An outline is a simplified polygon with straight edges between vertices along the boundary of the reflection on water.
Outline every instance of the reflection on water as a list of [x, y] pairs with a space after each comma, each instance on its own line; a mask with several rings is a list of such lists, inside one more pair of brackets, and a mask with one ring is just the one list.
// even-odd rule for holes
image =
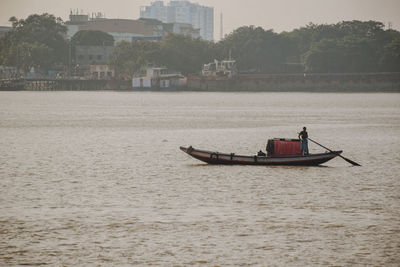
[[[1, 92], [0, 97], [0, 266], [31, 265], [71, 266], [102, 265], [205, 265], [307, 266], [314, 265], [349, 266], [356, 265], [395, 266], [400, 264], [400, 164], [400, 94], [226, 93], [121, 93], [99, 92]], [[192, 145], [197, 148], [239, 154], [254, 154], [265, 147], [268, 137], [295, 137], [304, 125], [312, 138], [330, 148], [344, 150], [344, 156], [361, 163], [364, 167], [352, 167], [338, 157], [321, 167], [208, 166], [179, 151], [180, 145]], [[310, 144], [311, 151], [322, 151], [319, 147]]]

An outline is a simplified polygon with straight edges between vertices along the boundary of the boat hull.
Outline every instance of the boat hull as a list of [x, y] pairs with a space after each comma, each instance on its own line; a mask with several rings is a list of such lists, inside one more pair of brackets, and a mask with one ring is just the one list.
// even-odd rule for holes
[[195, 149], [192, 147], [179, 147], [182, 151], [199, 160], [211, 164], [236, 165], [275, 165], [298, 166], [316, 166], [324, 163], [336, 157], [342, 153], [342, 151], [336, 151], [324, 153], [306, 155], [304, 156], [300, 155], [290, 156], [248, 156], [223, 153]]

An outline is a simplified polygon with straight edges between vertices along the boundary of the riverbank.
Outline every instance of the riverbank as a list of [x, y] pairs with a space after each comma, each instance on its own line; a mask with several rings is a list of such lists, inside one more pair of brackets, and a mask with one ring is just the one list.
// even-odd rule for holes
[[[207, 77], [195, 75], [188, 76], [186, 86], [175, 88], [156, 88], [142, 89], [138, 91], [184, 91], [207, 92], [400, 92], [400, 73], [360, 73], [328, 74], [241, 74], [232, 78], [220, 77]], [[102, 91], [107, 90], [114, 91], [134, 91], [130, 80], [91, 80], [69, 79], [16, 79], [14, 80], [1, 80], [0, 87], [0, 91]]]
[[202, 91], [237, 91], [260, 92], [353, 92], [400, 92], [400, 73], [358, 73], [330, 74], [325, 73], [321, 74], [241, 74], [233, 78], [217, 77], [188, 76], [187, 89]]
[[43, 79], [23, 79], [1, 80], [0, 87], [0, 91], [88, 91], [111, 90], [131, 90], [131, 81], [123, 80], [105, 80], [83, 79]]

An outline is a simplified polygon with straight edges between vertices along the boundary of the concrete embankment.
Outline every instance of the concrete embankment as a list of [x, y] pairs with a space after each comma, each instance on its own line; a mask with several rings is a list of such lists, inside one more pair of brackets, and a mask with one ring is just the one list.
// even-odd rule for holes
[[15, 90], [38, 91], [78, 91], [105, 90], [131, 90], [131, 82], [123, 80], [89, 80], [67, 79], [19, 79], [17, 80], [3, 80], [0, 87], [0, 90]]
[[335, 91], [346, 92], [400, 92], [400, 73], [351, 73], [349, 74], [241, 74], [233, 78], [215, 77], [189, 76], [187, 86], [188, 90], [203, 91], [259, 91], [272, 92], [277, 91], [281, 92], [286, 91], [290, 92], [294, 91], [305, 92], [331, 92]]
[[[178, 91], [228, 91], [261, 92], [400, 92], [400, 73], [352, 73], [348, 74], [241, 74], [232, 78], [218, 77], [189, 76], [185, 87], [177, 88]], [[68, 90], [75, 91], [108, 90], [133, 90], [131, 81], [127, 80], [89, 80], [67, 79], [20, 79], [16, 80], [0, 80], [0, 90], [56, 91], [64, 91]], [[149, 91], [164, 91], [167, 89], [153, 89]]]

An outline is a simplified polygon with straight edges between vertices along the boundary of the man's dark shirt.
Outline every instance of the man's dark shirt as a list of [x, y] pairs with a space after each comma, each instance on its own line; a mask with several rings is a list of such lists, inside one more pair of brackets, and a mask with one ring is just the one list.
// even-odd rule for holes
[[300, 132], [299, 137], [301, 137], [301, 139], [305, 139], [308, 138], [308, 134], [307, 131], [303, 130], [304, 131]]

